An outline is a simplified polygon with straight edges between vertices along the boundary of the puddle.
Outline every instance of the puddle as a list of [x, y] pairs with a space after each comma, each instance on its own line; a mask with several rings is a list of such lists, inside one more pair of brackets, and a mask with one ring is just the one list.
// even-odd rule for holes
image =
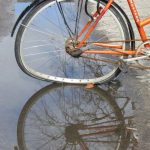
[[29, 2], [24, 2], [26, 1], [22, 2], [24, 1], [21, 2], [17, 2], [15, 5], [15, 12], [17, 16], [31, 3]]
[[113, 90], [109, 88], [105, 88], [105, 90], [98, 86], [90, 90], [86, 90], [84, 86], [72, 85], [52, 84], [43, 88], [33, 95], [27, 102], [24, 106], [21, 112], [19, 119], [17, 128], [18, 144], [21, 150], [30, 149], [40, 149], [44, 150], [49, 149], [64, 149], [68, 150], [75, 149], [96, 150], [100, 149], [105, 150], [111, 149], [109, 150], [126, 150], [135, 148], [136, 143], [135, 132], [136, 130], [134, 122], [134, 117], [133, 113], [132, 104], [129, 98], [120, 92], [115, 95]]
[[9, 34], [11, 30], [14, 18], [14, 10], [15, 6], [14, 8], [14, 3], [13, 1], [9, 1], [9, 5], [7, 4], [8, 2], [8, 0], [4, 1], [0, 1], [0, 42], [3, 38], [3, 37], [7, 36]]
[[[143, 71], [145, 72], [140, 75], [136, 76], [136, 78], [140, 80], [141, 83], [148, 83], [149, 85], [150, 81], [150, 71]], [[149, 87], [150, 89], [150, 86]]]
[[[30, 80], [25, 74], [25, 76], [18, 70], [20, 70], [17, 65], [14, 54], [14, 38], [11, 38], [10, 35], [11, 30], [15, 21], [15, 13], [14, 9], [16, 4], [12, 1], [8, 3], [7, 2], [6, 4], [7, 0], [5, 1], [0, 1], [0, 66], [1, 70], [0, 79], [0, 149], [4, 150], [8, 150], [13, 149], [13, 147], [16, 143], [16, 128], [18, 117], [21, 107], [24, 103], [27, 98], [28, 98], [28, 94], [31, 95], [37, 89], [39, 89], [39, 82], [35, 81], [32, 79]], [[31, 87], [30, 89], [28, 88]]]
[[[1, 24], [9, 30], [6, 30], [0, 27], [0, 40], [3, 39], [0, 43], [0, 66], [1, 70], [0, 83], [0, 88], [1, 92], [0, 99], [0, 120], [1, 124], [0, 129], [0, 147], [4, 150], [10, 150], [18, 143], [19, 147], [23, 150], [27, 148], [30, 150], [39, 148], [43, 150], [50, 149], [54, 150], [57, 149], [76, 150], [74, 149], [97, 150], [101, 149], [104, 150], [125, 150], [136, 149], [136, 140], [138, 139], [134, 117], [134, 111], [135, 109], [133, 101], [137, 100], [136, 95], [130, 90], [134, 98], [131, 99], [128, 95], [128, 87], [126, 89], [119, 84], [107, 85], [101, 87], [99, 86], [91, 90], [87, 90], [82, 86], [74, 85], [52, 84], [43, 88], [47, 83], [33, 79], [24, 74], [19, 68], [16, 62], [14, 54], [14, 37], [12, 40], [9, 36], [12, 26], [4, 20], [0, 24]], [[21, 3], [19, 2], [11, 8], [12, 11], [15, 6], [14, 15], [11, 10], [11, 16], [16, 16], [16, 18], [29, 3]], [[141, 76], [136, 77], [143, 83], [149, 82], [149, 74]], [[126, 85], [132, 83], [132, 78], [128, 78], [126, 79], [122, 79]], [[12, 17], [10, 21], [15, 21]]]

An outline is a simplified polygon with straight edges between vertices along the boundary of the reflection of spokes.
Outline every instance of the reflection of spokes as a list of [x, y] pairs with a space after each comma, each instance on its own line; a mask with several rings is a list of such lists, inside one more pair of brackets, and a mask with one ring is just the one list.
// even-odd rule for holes
[[104, 149], [122, 150], [123, 147], [128, 147], [130, 143], [131, 133], [126, 131], [126, 126], [129, 126], [127, 122], [128, 118], [123, 116], [122, 109], [124, 106], [120, 108], [113, 97], [106, 91], [96, 87], [90, 90], [86, 90], [84, 86], [72, 85], [53, 84], [44, 88], [32, 96], [23, 108], [19, 118], [17, 130], [18, 138], [18, 145], [21, 150], [33, 149], [52, 150], [58, 149], [59, 150], [90, 150], [99, 149], [99, 147], [106, 148]]
[[[79, 124], [75, 125], [71, 125], [66, 127], [65, 130], [65, 134], [66, 140], [69, 144], [70, 143], [74, 144], [79, 142], [83, 140], [80, 138], [88, 137], [93, 136], [91, 137], [98, 135], [111, 135], [117, 131], [118, 127], [118, 125], [113, 125], [109, 126], [111, 125], [106, 126], [90, 127], [88, 125]], [[86, 130], [91, 130], [91, 132], [92, 133], [86, 133]], [[84, 131], [85, 133], [80, 134], [80, 130], [81, 132]], [[93, 131], [92, 130], [95, 130], [95, 132]], [[87, 143], [87, 140], [86, 141]]]
[[[119, 64], [119, 61], [113, 60], [109, 58], [106, 57], [105, 59], [105, 57], [95, 58], [84, 56], [80, 56], [83, 58], [96, 61], [99, 61], [112, 64]], [[105, 65], [106, 65], [106, 64], [105, 63]]]

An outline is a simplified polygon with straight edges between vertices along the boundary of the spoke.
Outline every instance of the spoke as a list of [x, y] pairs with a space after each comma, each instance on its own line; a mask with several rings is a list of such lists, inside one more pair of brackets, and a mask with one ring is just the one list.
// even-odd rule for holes
[[63, 147], [63, 148], [59, 150], [65, 150], [67, 148], [68, 144], [67, 142]]
[[48, 46], [49, 45], [53, 45], [53, 43], [47, 43], [49, 44], [37, 45], [29, 47], [25, 47], [24, 49], [29, 49], [41, 47]]
[[23, 55], [26, 57], [37, 55], [40, 55], [48, 53], [57, 52], [63, 52], [63, 50], [59, 50], [61, 51], [49, 51], [38, 53], [31, 53], [33, 54]]
[[80, 148], [83, 150], [89, 150], [89, 149], [86, 144], [82, 141], [79, 141]]
[[[52, 21], [51, 21], [49, 17], [42, 14], [41, 15], [43, 19], [43, 17], [46, 18], [47, 21], [51, 24], [52, 24], [59, 29], [61, 27], [62, 30], [67, 34], [67, 33], [62, 27], [57, 25], [57, 24]], [[45, 10], [47, 11], [49, 16], [50, 16], [50, 15], [48, 11], [49, 10]]]
[[73, 150], [74, 145], [72, 145], [70, 150]]
[[[52, 34], [56, 35], [59, 40], [60, 37], [55, 34], [54, 33], [49, 33], [39, 30], [35, 29], [36, 28], [29, 27], [23, 24], [20, 24], [23, 26], [28, 29], [35, 31], [40, 33], [51, 37], [52, 35]], [[54, 37], [53, 36], [53, 38], [54, 38]]]
[[109, 59], [107, 59], [103, 57], [100, 57], [103, 59], [98, 58], [94, 58], [86, 56], [80, 56], [83, 58], [96, 61], [99, 61], [112, 64], [118, 64], [119, 62], [115, 60]]
[[47, 144], [49, 144], [50, 141], [49, 140], [47, 141], [41, 145], [39, 147], [38, 145], [38, 149], [37, 147], [36, 150], [40, 150], [44, 148]]
[[46, 57], [50, 58], [49, 57], [48, 55], [43, 57], [41, 57], [37, 59], [32, 60], [28, 60], [28, 63], [36, 62], [43, 59], [46, 59]]
[[[60, 38], [60, 36], [59, 36], [55, 33], [51, 31], [50, 33], [48, 28], [48, 30], [49, 31], [45, 30], [46, 31], [44, 32], [48, 32], [50, 35], [55, 35], [55, 37]], [[32, 23], [31, 25], [37, 28], [41, 28], [42, 31], [43, 28], [38, 26], [37, 25]], [[45, 28], [46, 30], [47, 28]], [[55, 31], [54, 29], [53, 31]], [[64, 38], [63, 36], [62, 38]], [[53, 36], [53, 38], [54, 38], [54, 37]]]
[[[53, 58], [55, 58], [55, 59], [57, 58], [55, 57], [60, 58], [60, 56], [64, 56], [66, 54], [60, 54], [62, 55], [57, 55], [47, 58], [49, 60]], [[42, 59], [45, 59], [47, 57], [42, 57], [42, 58], [34, 60], [30, 60], [32, 61], [28, 60], [29, 63], [35, 62]]]
[[[53, 58], [56, 58], [54, 59], [59, 58], [61, 57], [59, 56], [64, 56], [66, 54], [60, 54], [62, 55], [57, 55], [50, 57], [48, 56], [47, 60], [48, 59], [49, 60]], [[46, 58], [46, 56], [44, 57], [42, 57], [38, 59], [34, 60], [28, 60], [29, 63], [35, 62]]]
[[59, 11], [62, 17], [63, 21], [65, 25], [69, 35], [70, 35], [71, 38], [73, 34], [74, 36], [74, 34], [71, 29], [70, 26], [69, 26], [67, 21], [66, 20], [66, 19], [63, 8], [61, 4], [61, 3], [56, 0], [56, 3]]
[[83, 1], [78, 1], [78, 2], [77, 6], [78, 4], [77, 11], [75, 22], [75, 32], [76, 40], [78, 38], [78, 34], [79, 30], [78, 32], [79, 28], [79, 23], [81, 15], [82, 7], [83, 5]]
[[26, 41], [23, 43], [28, 43], [41, 42], [48, 42], [47, 38], [46, 40], [36, 40], [30, 41]]
[[50, 36], [52, 35], [45, 32], [40, 30], [38, 30], [34, 28], [29, 27], [23, 24], [21, 24], [23, 27], [24, 25], [24, 27], [29, 29], [43, 34], [49, 36]]
[[74, 145], [74, 150], [76, 150], [76, 145]]

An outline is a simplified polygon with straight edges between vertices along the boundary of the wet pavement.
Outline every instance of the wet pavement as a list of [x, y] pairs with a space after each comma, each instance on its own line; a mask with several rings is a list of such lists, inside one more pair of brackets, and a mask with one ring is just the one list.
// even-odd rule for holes
[[20, 149], [23, 150], [25, 147], [30, 150], [39, 149], [52, 149], [52, 150], [65, 148], [69, 150], [74, 149], [86, 149], [87, 147], [91, 150], [99, 150], [101, 146], [101, 150], [116, 149], [124, 150], [137, 149], [149, 150], [150, 142], [150, 132], [148, 132], [150, 128], [150, 97], [149, 72], [145, 72], [129, 68], [128, 73], [122, 73], [117, 80], [106, 85], [102, 85], [90, 90], [85, 89], [83, 86], [48, 83], [36, 80], [24, 74], [19, 68], [16, 62], [14, 54], [14, 38], [10, 38], [10, 32], [15, 19], [27, 4], [23, 3], [19, 3], [15, 4], [13, 1], [7, 0], [9, 5], [6, 4], [6, 1], [0, 0], [0, 66], [1, 70], [0, 81], [0, 143], [0, 149], [5, 150], [14, 149], [15, 146], [19, 145]]

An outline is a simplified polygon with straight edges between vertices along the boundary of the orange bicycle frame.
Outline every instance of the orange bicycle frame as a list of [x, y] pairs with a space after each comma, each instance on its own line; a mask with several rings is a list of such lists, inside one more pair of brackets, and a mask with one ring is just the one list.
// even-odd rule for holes
[[[95, 28], [98, 23], [108, 10], [111, 6], [113, 4], [114, 0], [109, 0], [105, 7], [101, 11], [100, 16], [96, 11], [92, 16], [96, 18], [93, 23], [93, 21], [89, 21], [83, 28], [79, 34], [78, 38], [80, 38], [83, 34], [86, 30], [87, 31], [85, 35], [82, 40], [81, 39], [77, 47], [77, 48], [81, 48], [86, 42], [86, 41], [92, 32]], [[110, 48], [115, 48], [115, 50], [86, 50], [82, 53], [95, 54], [102, 54], [119, 55], [135, 55], [136, 53], [136, 51], [134, 50], [122, 50], [123, 47], [120, 45], [118, 45], [110, 44], [109, 41], [107, 42], [93, 42], [93, 45], [98, 46]], [[135, 22], [141, 38], [141, 41], [146, 42], [148, 39], [146, 33], [144, 29], [144, 25], [145, 26], [149, 24], [150, 24], [150, 17], [145, 19], [141, 21], [136, 7], [134, 1], [135, 0], [127, 0], [129, 6]], [[150, 44], [147, 44], [146, 47], [150, 47]], [[129, 41], [130, 43], [130, 40]]]
[[141, 37], [141, 38], [143, 42], [147, 41], [147, 36], [145, 32], [144, 27], [145, 26], [149, 24], [150, 24], [150, 17], [145, 19], [141, 21], [137, 10], [133, 0], [127, 0], [131, 11], [136, 24]]

